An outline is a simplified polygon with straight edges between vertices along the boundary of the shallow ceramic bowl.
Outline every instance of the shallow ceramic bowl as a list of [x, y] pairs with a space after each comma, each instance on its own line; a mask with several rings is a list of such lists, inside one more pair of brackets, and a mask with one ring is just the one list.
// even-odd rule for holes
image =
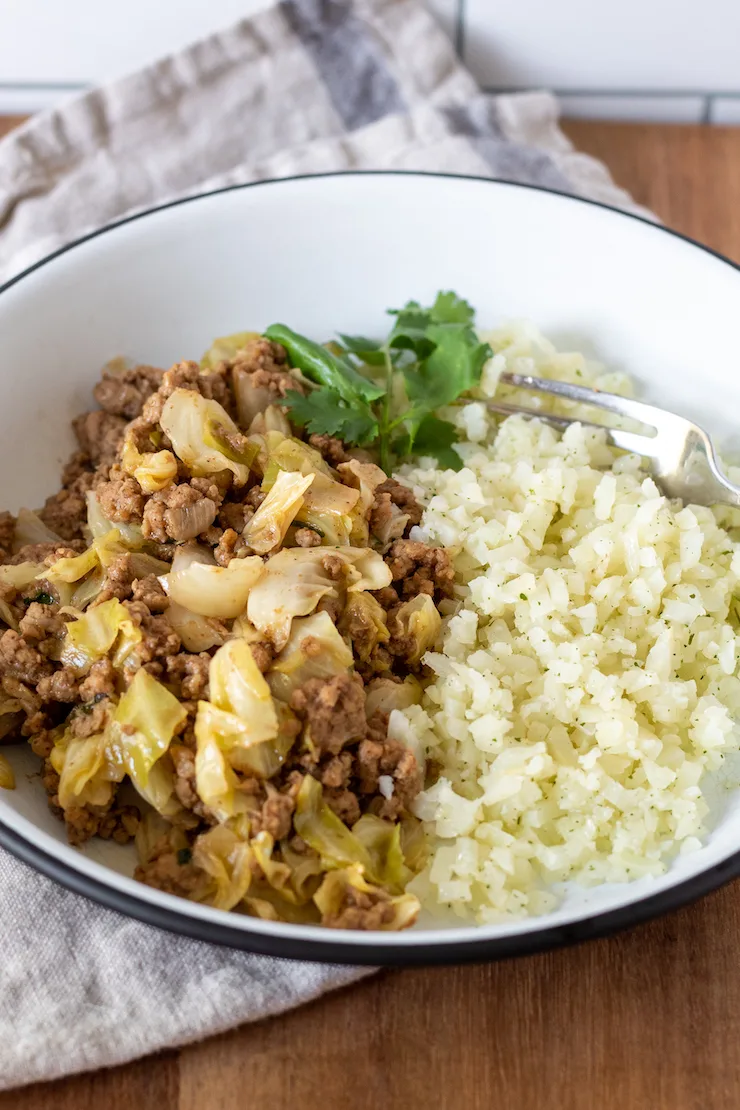
[[[698, 420], [724, 440], [732, 433], [740, 399], [737, 333], [740, 272], [729, 262], [664, 229], [595, 204], [508, 183], [440, 176], [381, 173], [300, 178], [228, 190], [145, 213], [85, 239], [30, 269], [0, 290], [0, 367], [3, 383], [0, 445], [1, 507], [37, 506], [56, 488], [60, 465], [72, 448], [69, 420], [90, 405], [90, 392], [102, 364], [119, 353], [160, 366], [200, 355], [213, 337], [279, 320], [321, 339], [335, 332], [384, 334], [387, 308], [411, 299], [429, 300], [439, 288], [454, 289], [475, 304], [482, 327], [513, 317], [529, 317], [559, 344], [573, 344], [638, 377], [648, 397]], [[271, 923], [195, 905], [133, 882], [133, 850], [94, 841], [82, 852], [67, 845], [63, 827], [49, 812], [31, 752], [12, 748], [19, 786], [0, 797], [0, 844], [71, 889], [133, 917], [189, 936], [280, 956], [372, 963], [458, 961], [516, 954], [604, 934], [681, 905], [740, 873], [740, 792], [720, 783], [713, 793], [712, 831], [703, 849], [681, 858], [660, 879], [568, 892], [560, 908], [547, 916], [478, 927], [423, 922], [405, 933], [356, 933]]]

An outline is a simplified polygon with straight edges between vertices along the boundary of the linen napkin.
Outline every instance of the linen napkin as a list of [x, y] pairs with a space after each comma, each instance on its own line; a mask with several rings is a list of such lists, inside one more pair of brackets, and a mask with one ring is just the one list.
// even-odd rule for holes
[[[0, 143], [0, 282], [89, 230], [141, 208], [229, 184], [330, 170], [396, 168], [478, 174], [543, 185], [640, 212], [600, 163], [575, 151], [558, 128], [555, 98], [544, 92], [493, 97], [482, 95], [423, 6], [411, 0], [286, 0], [279, 5], [109, 86], [92, 91], [30, 121]], [[0, 850], [0, 922], [3, 944], [0, 978], [0, 1089], [122, 1062], [283, 1011], [368, 973], [366, 969], [288, 962], [231, 951], [160, 932], [93, 905], [48, 881]]]

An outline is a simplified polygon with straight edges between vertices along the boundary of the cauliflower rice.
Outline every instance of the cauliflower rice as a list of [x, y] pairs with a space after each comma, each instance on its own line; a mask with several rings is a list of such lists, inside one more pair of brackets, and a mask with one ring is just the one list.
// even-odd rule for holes
[[[702, 777], [718, 768], [726, 753], [739, 749], [738, 604], [740, 549], [712, 511], [665, 500], [638, 458], [610, 449], [603, 433], [576, 423], [561, 436], [542, 422], [513, 416], [498, 426], [481, 402], [455, 410], [465, 468], [456, 473], [423, 466], [403, 472], [426, 508], [418, 537], [446, 546], [454, 554], [458, 600], [445, 623], [442, 651], [425, 656], [434, 676], [420, 705], [392, 713], [391, 734], [422, 745], [440, 777], [417, 800], [414, 811], [425, 823], [433, 845], [426, 869], [409, 886], [429, 909], [448, 907], [483, 924], [506, 916], [544, 913], [560, 900], [552, 885], [568, 880], [583, 884], [624, 881], [665, 872], [674, 853], [696, 850], [707, 830]], [[492, 397], [502, 369], [555, 377], [618, 392], [627, 392], [630, 383], [575, 354], [560, 354], [531, 328], [516, 327], [489, 336], [496, 354], [484, 371], [481, 394]], [[529, 407], [545, 400], [526, 394]]]

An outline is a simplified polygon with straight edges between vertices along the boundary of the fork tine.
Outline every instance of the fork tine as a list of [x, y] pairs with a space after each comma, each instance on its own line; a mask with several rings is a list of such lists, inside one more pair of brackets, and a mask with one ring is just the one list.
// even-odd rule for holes
[[532, 376], [505, 372], [500, 375], [499, 381], [504, 384], [527, 390], [553, 395], [572, 402], [596, 406], [632, 419], [657, 430], [671, 419], [676, 420], [681, 418], [646, 403], [564, 382], [538, 378]]
[[656, 438], [608, 427], [604, 425], [588, 421], [578, 420], [503, 402], [489, 401], [485, 404], [489, 410], [502, 415], [522, 415], [532, 418], [536, 418], [563, 430], [578, 422], [581, 426], [605, 432], [608, 440], [616, 447], [629, 452], [651, 457], [656, 457]]

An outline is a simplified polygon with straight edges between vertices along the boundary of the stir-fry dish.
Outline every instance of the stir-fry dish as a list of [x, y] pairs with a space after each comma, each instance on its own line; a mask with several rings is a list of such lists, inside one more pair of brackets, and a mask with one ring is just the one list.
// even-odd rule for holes
[[[421, 749], [388, 736], [389, 714], [421, 701], [425, 654], [438, 641], [445, 605], [454, 588], [448, 552], [415, 536], [422, 512], [410, 488], [390, 476], [397, 462], [416, 453], [459, 468], [454, 427], [434, 413], [476, 382], [490, 350], [473, 332], [471, 309], [452, 294], [441, 294], [430, 310], [413, 303], [397, 313], [385, 343], [347, 336], [321, 346], [281, 325], [216, 341], [200, 363], [183, 361], [168, 369], [110, 363], [93, 391], [98, 407], [73, 421], [79, 447], [64, 469], [61, 489], [38, 510], [1, 515], [0, 617], [7, 627], [0, 638], [0, 733], [6, 743], [25, 738], [42, 761], [48, 800], [76, 846], [95, 836], [137, 844], [141, 882], [200, 902], [269, 919], [349, 928], [400, 929], [415, 921], [419, 901], [404, 888], [425, 861], [424, 836], [409, 807], [425, 783]], [[10, 765], [0, 756], [0, 785], [13, 786]]]

